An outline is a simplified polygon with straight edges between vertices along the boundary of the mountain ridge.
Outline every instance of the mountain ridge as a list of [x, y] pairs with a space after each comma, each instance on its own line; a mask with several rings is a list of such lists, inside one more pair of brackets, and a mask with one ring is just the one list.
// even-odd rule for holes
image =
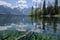
[[17, 8], [13, 8], [13, 9], [9, 7], [2, 5], [0, 5], [0, 14], [4, 14], [8, 15], [6, 14], [11, 15], [29, 15], [29, 13], [31, 10], [31, 8], [25, 8], [24, 10]]

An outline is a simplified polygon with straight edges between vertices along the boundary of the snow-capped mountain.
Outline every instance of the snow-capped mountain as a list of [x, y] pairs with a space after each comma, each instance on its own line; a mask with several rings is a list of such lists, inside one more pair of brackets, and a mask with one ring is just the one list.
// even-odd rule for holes
[[30, 13], [31, 8], [27, 8], [23, 9], [23, 10], [17, 7], [18, 8], [13, 8], [13, 9], [7, 6], [1, 5], [0, 6], [0, 14], [6, 14], [11, 15], [9, 14], [14, 15], [29, 15], [29, 11]]

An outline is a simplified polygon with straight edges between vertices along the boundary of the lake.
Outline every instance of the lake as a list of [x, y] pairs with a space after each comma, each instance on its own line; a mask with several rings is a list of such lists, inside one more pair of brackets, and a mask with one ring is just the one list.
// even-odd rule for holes
[[[20, 15], [21, 16], [14, 15], [16, 16], [12, 15], [0, 15], [0, 39], [3, 40], [3, 39], [6, 40], [4, 39], [11, 40], [11, 39], [12, 38], [12, 40], [15, 40], [13, 37], [17, 38], [18, 37], [26, 33], [31, 30], [33, 31], [31, 32], [38, 33], [42, 33], [50, 35], [54, 34], [54, 35], [58, 36], [58, 40], [60, 37], [60, 17], [36, 17], [38, 18], [33, 17]], [[11, 35], [11, 36], [10, 37], [10, 35]], [[16, 36], [17, 37], [15, 37], [15, 36]], [[7, 38], [6, 39], [6, 37], [7, 37]]]

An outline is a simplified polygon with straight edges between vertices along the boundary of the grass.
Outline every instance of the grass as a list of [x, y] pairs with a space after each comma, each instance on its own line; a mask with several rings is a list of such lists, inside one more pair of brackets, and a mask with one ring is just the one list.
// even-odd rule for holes
[[[16, 31], [3, 31], [0, 36], [0, 40], [14, 40], [20, 36], [21, 36], [27, 32], [21, 32], [14, 30]], [[33, 35], [28, 39], [31, 40], [58, 40], [58, 37], [56, 35], [52, 35], [48, 34], [50, 35], [43, 33], [44, 34], [38, 33], [33, 33]], [[26, 40], [26, 39], [25, 38], [25, 40]]]
[[57, 36], [45, 34], [33, 34], [31, 38], [29, 39], [32, 40], [58, 40]]
[[5, 31], [0, 32], [1, 36], [0, 34], [0, 40], [14, 40], [20, 36], [21, 36], [27, 32], [22, 32], [15, 30], [7, 30]]

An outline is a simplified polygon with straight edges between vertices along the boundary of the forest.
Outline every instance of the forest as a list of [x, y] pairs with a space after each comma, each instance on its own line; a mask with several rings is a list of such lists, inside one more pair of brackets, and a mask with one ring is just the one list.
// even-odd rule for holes
[[56, 1], [54, 3], [50, 3], [48, 0], [48, 4], [46, 8], [46, 0], [43, 1], [43, 5], [42, 10], [40, 5], [39, 7], [34, 9], [32, 5], [32, 9], [31, 10], [33, 11], [30, 12], [30, 16], [34, 16], [32, 15], [38, 16], [42, 16], [40, 15], [47, 16], [59, 16], [60, 14], [60, 6], [58, 5], [60, 2], [60, 0], [58, 3], [58, 0], [54, 0]]

